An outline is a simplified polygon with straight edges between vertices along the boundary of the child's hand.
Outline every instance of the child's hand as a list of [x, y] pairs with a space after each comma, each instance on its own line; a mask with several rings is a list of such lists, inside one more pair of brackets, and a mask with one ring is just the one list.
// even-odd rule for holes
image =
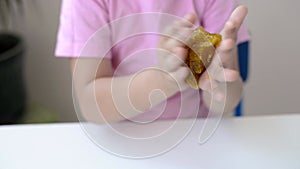
[[190, 36], [194, 29], [193, 25], [196, 20], [196, 14], [187, 14], [183, 19], [174, 23], [164, 32], [165, 36], [161, 37], [159, 41], [158, 48], [163, 50], [158, 52], [158, 68], [165, 72], [165, 77], [167, 84], [170, 88], [178, 90], [178, 85], [183, 91], [187, 86], [185, 80], [189, 73], [189, 69], [184, 63], [188, 53], [188, 49], [186, 47], [187, 38]]
[[[229, 82], [233, 82], [241, 79], [238, 68], [237, 55], [237, 33], [247, 14], [248, 9], [244, 6], [238, 6], [233, 12], [226, 23], [221, 33], [223, 39], [220, 46], [216, 51], [215, 57], [212, 62], [207, 71], [200, 77], [199, 86], [202, 90], [209, 91], [213, 89], [217, 88], [219, 83]], [[220, 97], [220, 92], [217, 96]], [[219, 100], [220, 98], [216, 98]]]

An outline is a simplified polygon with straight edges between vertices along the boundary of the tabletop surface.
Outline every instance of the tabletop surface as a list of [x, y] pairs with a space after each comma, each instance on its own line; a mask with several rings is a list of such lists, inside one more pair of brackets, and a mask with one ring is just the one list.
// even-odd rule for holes
[[[152, 168], [175, 169], [197, 169], [201, 168], [208, 169], [233, 169], [237, 168], [250, 169], [266, 168], [279, 169], [300, 169], [300, 115], [284, 115], [280, 116], [247, 117], [239, 118], [226, 118], [221, 121], [213, 135], [206, 142], [199, 144], [201, 129], [206, 122], [203, 120], [197, 120], [194, 125], [191, 120], [178, 120], [176, 126], [173, 121], [166, 121], [153, 123], [153, 125], [136, 127], [126, 123], [118, 124], [112, 128], [104, 125], [100, 126], [75, 123], [65, 124], [31, 125], [0, 126], [0, 169], [102, 169], [128, 169]], [[190, 124], [193, 124], [191, 130], [187, 129]], [[132, 157], [143, 157], [145, 158], [135, 159]]]

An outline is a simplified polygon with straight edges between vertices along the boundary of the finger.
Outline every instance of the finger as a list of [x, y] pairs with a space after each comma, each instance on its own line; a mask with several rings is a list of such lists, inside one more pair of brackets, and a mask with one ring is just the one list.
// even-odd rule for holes
[[194, 25], [197, 19], [197, 16], [193, 13], [188, 13], [190, 14], [186, 14], [182, 19], [177, 21], [172, 24], [172, 27], [178, 29], [186, 27], [186, 28], [190, 28], [194, 27]]
[[247, 7], [243, 6], [239, 6], [234, 10], [228, 20], [225, 24], [223, 30], [222, 29], [221, 34], [225, 40], [226, 39], [229, 38], [236, 39], [236, 35], [247, 14], [248, 12], [248, 11]]
[[177, 34], [182, 31], [183, 28], [191, 28], [189, 29], [193, 28], [194, 25], [192, 25], [196, 22], [196, 18], [197, 18], [195, 14], [194, 13], [190, 13], [186, 15], [185, 14], [184, 18], [175, 22], [169, 27], [166, 29], [165, 34], [165, 35], [169, 36], [173, 36]]
[[179, 67], [185, 64], [184, 63], [184, 62], [187, 56], [187, 52], [188, 52], [185, 48], [181, 47], [176, 47], [176, 48], [169, 53], [169, 54], [162, 56], [163, 57], [159, 59], [162, 60], [163, 60], [164, 66], [161, 67], [164, 67], [165, 71], [171, 71], [169, 72], [175, 71]]
[[232, 82], [236, 81], [239, 77], [240, 75], [238, 71], [230, 69], [225, 69], [221, 67], [220, 67], [213, 72], [210, 72], [209, 74], [211, 78], [219, 82]]
[[[190, 14], [185, 15], [183, 19], [180, 20], [175, 22], [165, 30], [160, 39], [158, 45], [161, 47], [165, 46], [165, 45], [171, 38], [171, 43], [175, 43], [175, 45], [181, 44], [179, 45], [183, 46], [184, 45], [179, 42], [186, 43], [187, 39], [192, 32], [193, 32], [194, 28], [193, 29], [194, 25], [193, 24], [195, 23], [197, 18], [195, 14], [194, 13], [190, 13]], [[175, 41], [176, 40], [178, 41]]]
[[196, 21], [196, 15], [192, 13], [186, 15], [180, 20], [176, 21], [165, 30], [167, 31], [164, 31], [164, 34], [168, 36], [171, 36], [178, 33], [179, 32], [181, 32], [183, 28], [191, 28], [195, 25], [193, 25]]
[[176, 63], [177, 62], [177, 65], [183, 65], [186, 59], [188, 52], [188, 50], [186, 48], [182, 47], [176, 47], [173, 51], [172, 53], [176, 56], [174, 57], [178, 57], [175, 59], [174, 58], [175, 62], [176, 60], [175, 65]]
[[222, 36], [224, 40], [228, 39], [232, 39], [236, 40], [237, 38], [237, 31], [236, 27], [232, 21], [227, 21], [225, 24], [225, 25], [221, 33]]
[[165, 42], [163, 45], [165, 49], [171, 50], [175, 47], [177, 46], [181, 47], [185, 47], [188, 41], [188, 36], [189, 38], [193, 31], [194, 30], [189, 28], [185, 28], [183, 29], [179, 32], [178, 33], [173, 35], [166, 41]]
[[195, 13], [190, 13], [185, 15], [183, 20], [181, 21], [179, 26], [182, 27], [193, 27], [193, 23], [194, 25], [197, 19], [197, 17]]
[[175, 47], [178, 46], [185, 47], [194, 29], [192, 28], [181, 28], [181, 30], [175, 33], [176, 32], [170, 32], [166, 33], [161, 37], [159, 42], [159, 46], [170, 51]]
[[218, 86], [218, 82], [211, 78], [210, 77], [207, 71], [205, 72], [201, 75], [201, 76], [199, 80], [199, 88], [205, 91], [211, 91], [217, 87]]
[[168, 41], [170, 37], [174, 34], [172, 26], [169, 26], [160, 36], [159, 42], [158, 45], [159, 46], [164, 48], [165, 45]]
[[211, 91], [211, 85], [209, 81], [210, 80], [200, 80], [199, 83], [199, 88], [204, 91]]
[[213, 65], [220, 65], [226, 68], [234, 68], [235, 66], [236, 55], [233, 53], [236, 52], [236, 42], [232, 39], [227, 39], [222, 41], [216, 52], [212, 62]]
[[201, 90], [208, 91], [208, 92], [212, 91], [216, 88], [218, 87], [218, 82], [212, 79], [203, 78], [202, 80], [200, 77], [199, 83], [199, 87]]
[[231, 15], [229, 20], [233, 21], [233, 23], [235, 23], [237, 27], [238, 30], [242, 24], [248, 13], [248, 8], [246, 6], [242, 6], [242, 5], [238, 7], [233, 11], [233, 13]]
[[203, 90], [207, 91], [211, 91], [215, 89], [219, 86], [220, 83], [227, 82], [233, 82], [239, 79], [240, 75], [238, 71], [229, 69], [227, 69], [220, 68], [214, 72], [209, 72], [207, 71], [200, 77], [199, 82], [199, 87]]
[[175, 71], [176, 72], [171, 73], [171, 75], [176, 81], [176, 82], [180, 88], [181, 90], [182, 92], [182, 90], [187, 88], [188, 86], [188, 84], [186, 84], [185, 80], [189, 74], [189, 70], [190, 72], [189, 68], [188, 68], [184, 66], [180, 67]]
[[236, 44], [234, 40], [232, 39], [226, 39], [222, 41], [220, 45], [217, 49], [217, 52], [222, 53], [228, 53], [232, 52], [232, 51], [236, 46]]
[[169, 37], [174, 37], [174, 35], [175, 35], [177, 31], [177, 27], [175, 27], [175, 23], [171, 24], [173, 25], [168, 26], [164, 32], [162, 34], [160, 38], [159, 45], [160, 46], [164, 48], [165, 48], [167, 42], [172, 38]]

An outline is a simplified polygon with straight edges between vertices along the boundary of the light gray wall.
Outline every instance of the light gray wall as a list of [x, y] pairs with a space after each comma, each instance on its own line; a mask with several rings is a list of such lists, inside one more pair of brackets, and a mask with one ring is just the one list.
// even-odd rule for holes
[[[69, 67], [68, 60], [54, 57], [54, 51], [55, 47], [57, 30], [59, 22], [60, 0], [29, 0], [26, 14], [25, 30], [23, 30], [27, 44], [28, 49], [25, 61], [25, 72], [30, 104], [38, 104], [55, 113], [59, 114], [60, 120], [65, 121], [73, 121], [77, 119], [73, 108], [71, 88], [71, 76], [69, 72]], [[31, 1], [35, 3], [35, 7], [32, 5]]]
[[300, 38], [299, 29], [300, 31], [300, 23], [299, 19], [300, 13], [300, 1], [290, 0], [283, 1], [275, 0], [254, 1], [250, 0], [242, 0], [242, 3], [248, 6], [250, 12], [247, 21], [250, 30], [252, 34], [252, 41], [250, 77], [246, 87], [245, 110], [246, 114], [258, 114], [281, 113], [291, 113], [296, 112], [300, 113], [300, 90], [299, 86], [300, 82], [299, 68], [300, 58], [299, 52], [300, 46], [299, 42]]
[[[300, 58], [298, 52], [300, 35], [298, 31], [300, 28], [300, 23], [298, 18], [300, 15], [300, 1], [290, 0], [285, 1], [271, 0], [258, 1], [242, 0], [242, 3], [249, 7], [249, 14], [247, 21], [250, 30], [252, 34], [250, 77], [245, 89], [245, 112], [247, 115], [258, 114], [271, 114], [300, 112], [300, 91], [299, 86], [300, 82], [299, 69]], [[59, 114], [62, 121], [72, 121], [77, 119], [73, 108], [71, 92], [71, 81], [68, 62], [66, 59], [59, 59], [54, 57], [54, 50], [59, 16], [60, 0], [36, 0], [37, 12], [30, 12], [26, 24], [25, 36], [28, 43], [28, 52], [26, 58], [26, 79], [30, 102], [38, 103]]]

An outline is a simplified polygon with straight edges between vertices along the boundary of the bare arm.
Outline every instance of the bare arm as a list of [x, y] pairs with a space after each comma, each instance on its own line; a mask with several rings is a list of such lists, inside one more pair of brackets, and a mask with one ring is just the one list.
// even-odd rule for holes
[[[142, 113], [183, 89], [187, 87], [184, 81], [190, 71], [183, 64], [187, 54], [187, 50], [184, 44], [173, 38], [162, 38], [158, 47], [167, 51], [158, 56], [159, 63], [156, 67], [145, 69], [144, 71], [128, 76], [114, 77], [110, 59], [95, 59], [77, 58], [71, 59], [71, 70], [73, 73], [73, 82], [76, 90], [77, 98], [82, 114], [88, 121], [100, 123], [108, 122], [108, 123], [120, 121], [134, 117]], [[191, 23], [195, 22], [195, 15], [187, 15], [184, 20], [176, 22], [171, 27], [171, 31], [180, 30], [180, 36], [186, 37], [192, 30], [192, 24], [187, 24], [186, 19]], [[153, 96], [153, 91], [159, 91], [164, 94], [154, 93]], [[150, 102], [149, 96], [155, 97]]]
[[156, 69], [148, 69], [139, 73], [130, 76], [118, 77], [113, 78], [111, 64], [109, 59], [103, 59], [98, 67], [99, 59], [71, 59], [71, 66], [75, 88], [81, 110], [86, 119], [89, 121], [100, 123], [106, 122], [116, 122], [131, 118], [147, 110], [165, 99], [164, 97], [156, 97], [155, 102], [150, 103], [149, 96], [153, 90], [161, 90], [168, 98], [180, 90], [173, 85], [173, 79], [169, 77], [164, 73]]

